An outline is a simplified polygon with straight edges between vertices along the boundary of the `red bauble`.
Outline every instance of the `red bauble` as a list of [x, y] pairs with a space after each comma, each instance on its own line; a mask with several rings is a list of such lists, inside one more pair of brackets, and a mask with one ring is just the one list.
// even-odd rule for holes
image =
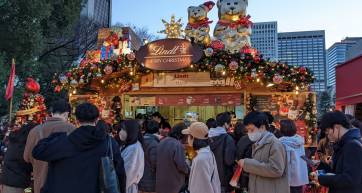
[[298, 70], [302, 73], [305, 73], [306, 72], [306, 68], [304, 67], [302, 67]]
[[70, 78], [72, 75], [72, 73], [71, 72], [67, 72], [66, 75], [66, 77]]
[[25, 87], [28, 92], [35, 93], [39, 93], [40, 91], [40, 87], [39, 83], [37, 83], [34, 79], [30, 78], [27, 78], [27, 82], [25, 86]]
[[219, 40], [215, 40], [211, 42], [211, 47], [215, 50], [223, 50], [225, 46], [223, 42]]
[[61, 91], [61, 87], [59, 85], [55, 87], [54, 91], [55, 93], [59, 93]]

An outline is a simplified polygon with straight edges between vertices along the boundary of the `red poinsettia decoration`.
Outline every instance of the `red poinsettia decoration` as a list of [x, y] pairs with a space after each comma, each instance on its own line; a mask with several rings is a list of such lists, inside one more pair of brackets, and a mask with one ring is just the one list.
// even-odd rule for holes
[[40, 91], [40, 87], [39, 83], [37, 83], [34, 79], [30, 78], [27, 78], [27, 82], [25, 86], [25, 87], [28, 92], [35, 93], [39, 93]]

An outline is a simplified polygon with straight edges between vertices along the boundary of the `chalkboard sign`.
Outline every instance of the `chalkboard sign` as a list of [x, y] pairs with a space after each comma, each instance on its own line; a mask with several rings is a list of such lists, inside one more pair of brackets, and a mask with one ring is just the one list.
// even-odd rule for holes
[[256, 97], [257, 103], [255, 108], [256, 108], [257, 111], [265, 112], [269, 112], [270, 110], [271, 104], [270, 106], [271, 102], [271, 98], [272, 99], [271, 95], [259, 95], [257, 96]]

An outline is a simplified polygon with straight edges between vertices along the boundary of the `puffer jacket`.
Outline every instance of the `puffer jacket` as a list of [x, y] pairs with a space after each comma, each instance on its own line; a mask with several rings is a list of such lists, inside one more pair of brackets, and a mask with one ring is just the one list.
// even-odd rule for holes
[[229, 183], [232, 177], [233, 173], [233, 167], [235, 163], [236, 147], [235, 143], [232, 137], [228, 134], [222, 134], [217, 136], [211, 137], [211, 140], [210, 147], [215, 156], [218, 168], [219, 177], [220, 179], [221, 185], [223, 188], [230, 189]]
[[28, 135], [31, 129], [32, 129], [37, 125], [30, 123], [25, 125], [18, 131], [11, 132], [9, 138], [9, 142], [7, 150], [5, 154], [4, 161], [3, 172], [0, 179], [0, 183], [9, 186], [17, 188], [26, 188], [30, 186], [31, 182], [31, 178], [32, 166], [30, 163], [26, 163], [24, 159], [23, 160], [23, 155]]
[[144, 139], [144, 146], [145, 162], [144, 173], [142, 178], [140, 182], [139, 183], [139, 190], [145, 192], [155, 192], [156, 190], [156, 177], [157, 157], [157, 148], [158, 144], [160, 141], [158, 137], [152, 134], [145, 134]]

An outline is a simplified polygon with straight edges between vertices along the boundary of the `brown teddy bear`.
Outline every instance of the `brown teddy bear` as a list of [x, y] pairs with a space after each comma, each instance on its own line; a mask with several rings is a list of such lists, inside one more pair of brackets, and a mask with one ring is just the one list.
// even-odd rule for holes
[[214, 37], [224, 42], [225, 46], [225, 50], [229, 51], [231, 53], [235, 53], [240, 52], [241, 48], [247, 46], [251, 46], [250, 36], [251, 34], [251, 26], [252, 24], [250, 20], [250, 16], [246, 16], [246, 12], [248, 4], [248, 0], [218, 0], [217, 4], [218, 8], [218, 12], [219, 20], [215, 28], [214, 33]]
[[208, 1], [201, 5], [197, 6], [192, 6], [188, 8], [188, 23], [185, 30], [186, 36], [188, 39], [192, 39], [197, 43], [201, 43], [206, 45], [210, 45], [211, 39], [209, 33], [210, 32], [210, 28], [209, 24], [212, 23], [207, 16], [208, 12], [214, 7], [215, 3], [211, 1]]

